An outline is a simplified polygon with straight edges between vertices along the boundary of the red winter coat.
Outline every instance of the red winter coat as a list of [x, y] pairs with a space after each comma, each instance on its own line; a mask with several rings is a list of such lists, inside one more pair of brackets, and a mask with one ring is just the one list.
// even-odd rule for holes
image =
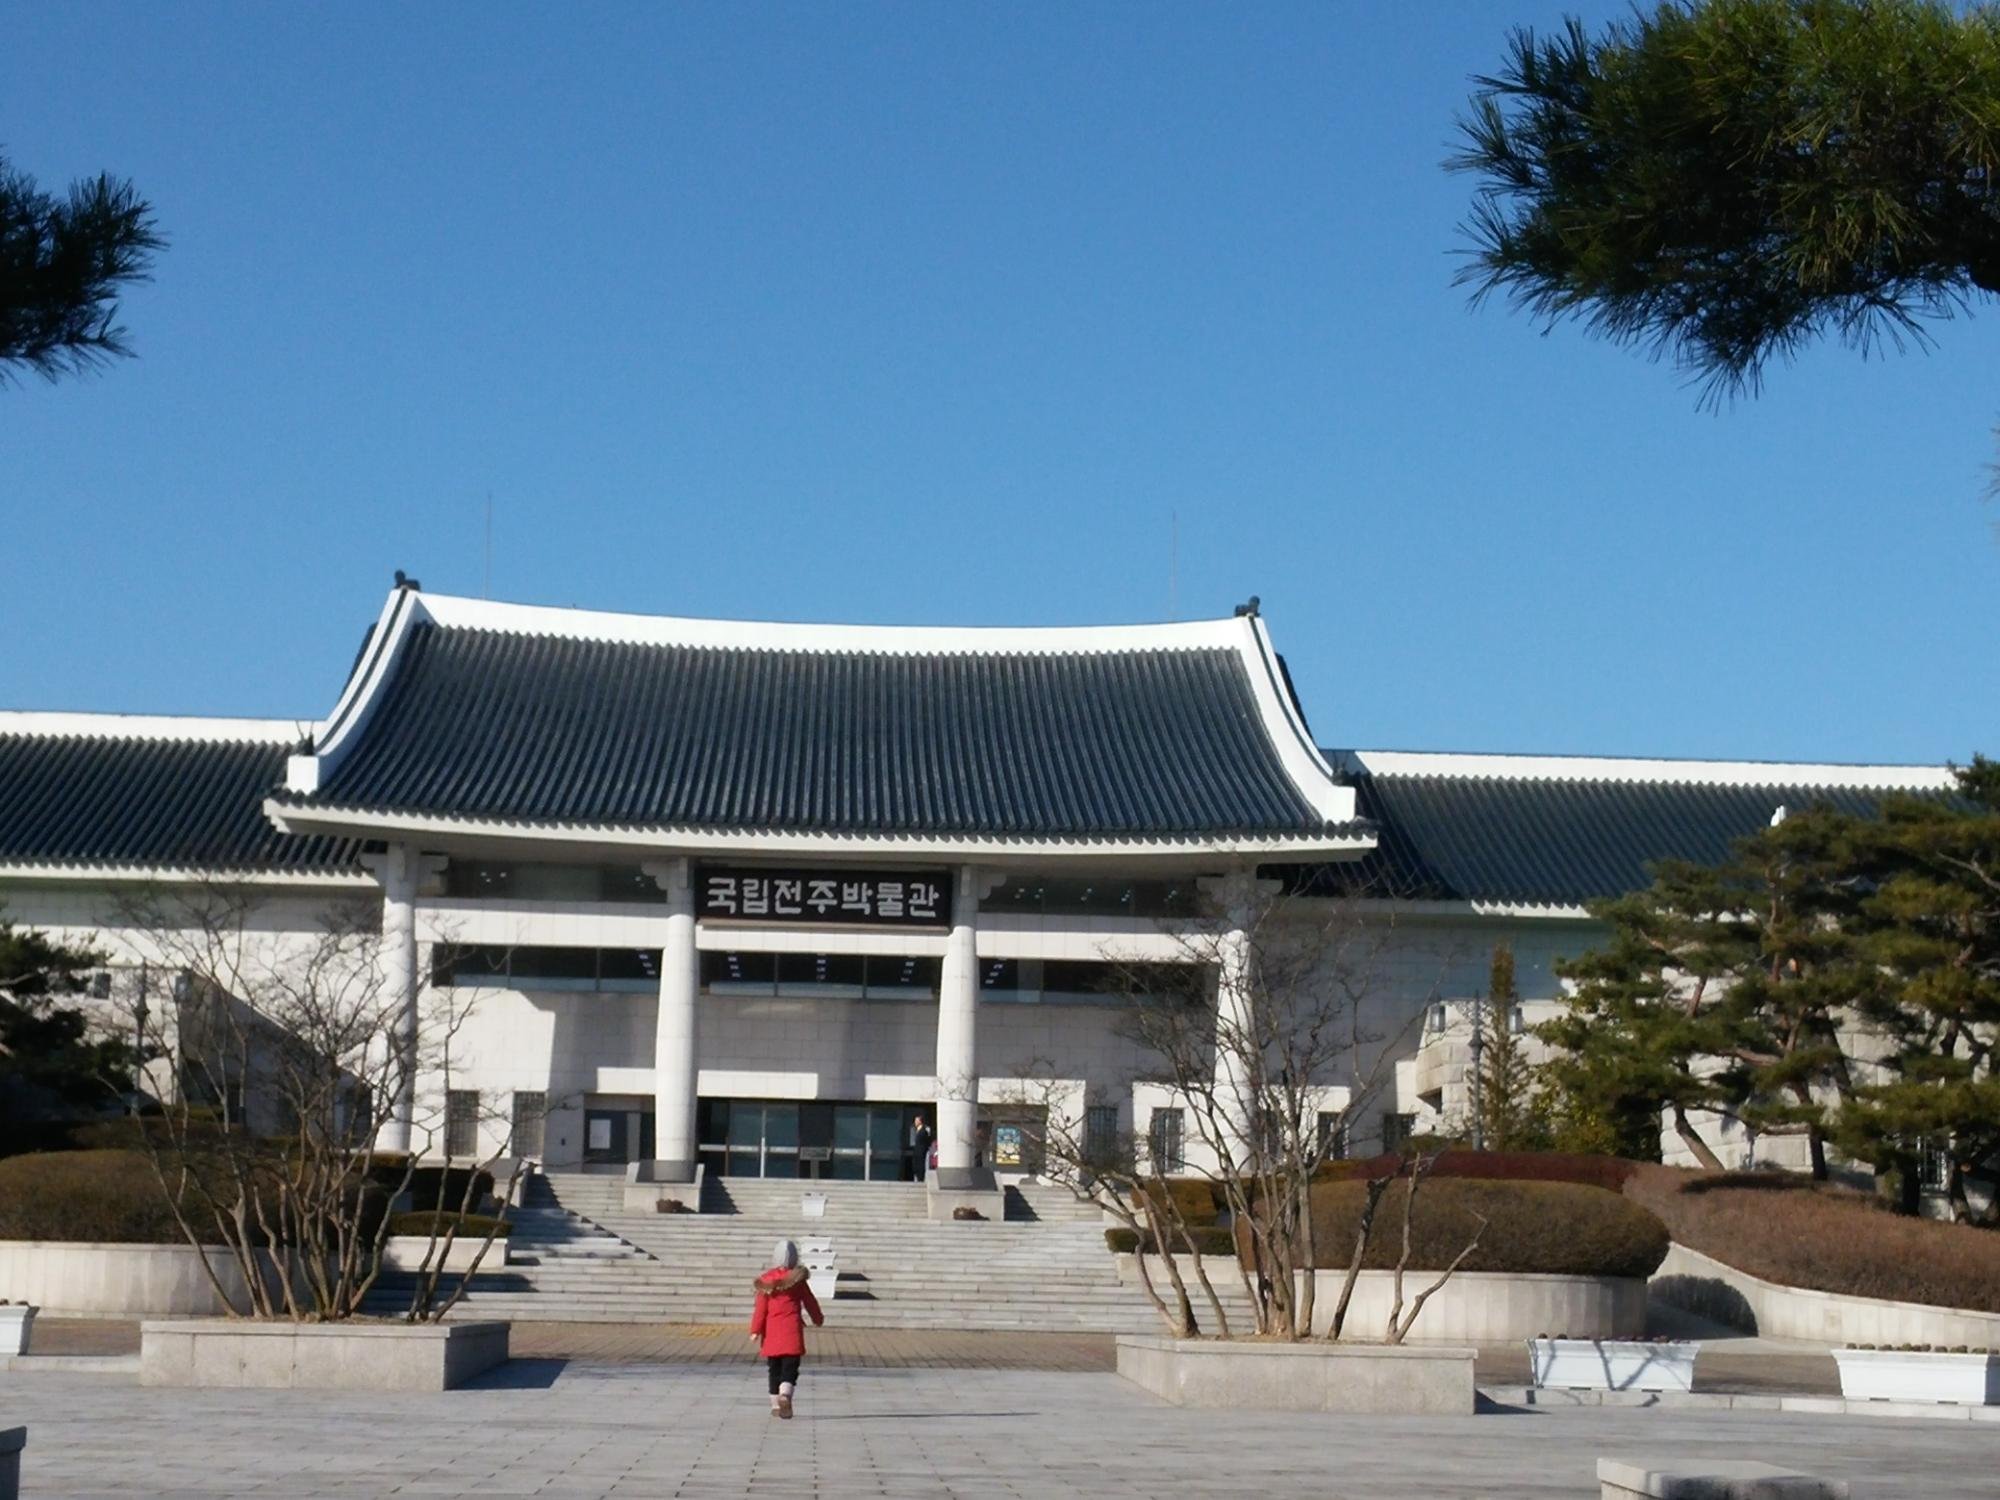
[[749, 1331], [754, 1335], [761, 1335], [761, 1353], [767, 1358], [777, 1356], [801, 1356], [805, 1354], [802, 1311], [809, 1316], [815, 1326], [823, 1325], [823, 1314], [808, 1282], [808, 1269], [801, 1266], [786, 1270], [774, 1268], [761, 1274], [754, 1283], [756, 1300]]

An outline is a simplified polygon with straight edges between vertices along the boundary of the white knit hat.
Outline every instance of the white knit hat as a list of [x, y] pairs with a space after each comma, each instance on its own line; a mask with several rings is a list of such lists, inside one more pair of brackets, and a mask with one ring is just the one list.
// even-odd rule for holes
[[780, 1269], [792, 1269], [798, 1264], [798, 1252], [796, 1244], [791, 1239], [780, 1239], [775, 1246], [772, 1264]]

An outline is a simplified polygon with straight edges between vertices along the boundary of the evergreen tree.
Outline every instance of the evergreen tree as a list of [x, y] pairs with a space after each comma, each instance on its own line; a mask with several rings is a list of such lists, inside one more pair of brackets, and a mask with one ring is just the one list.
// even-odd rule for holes
[[1539, 1071], [1550, 1098], [1558, 1146], [1657, 1160], [1661, 1117], [1666, 1113], [1683, 1145], [1706, 1167], [1720, 1168], [1720, 1160], [1689, 1118], [1694, 1110], [1730, 1111], [1744, 1094], [1741, 1065], [1729, 1063], [1744, 1038], [1727, 996], [1730, 981], [1752, 961], [1757, 950], [1756, 928], [1744, 916], [1744, 894], [1720, 871], [1677, 861], [1660, 866], [1649, 889], [1591, 906], [1591, 913], [1611, 930], [1606, 944], [1558, 966], [1558, 973], [1572, 984], [1563, 1015], [1535, 1029], [1556, 1051]]
[[1888, 1046], [1879, 1066], [1843, 1105], [1836, 1127], [1836, 1142], [1851, 1155], [1899, 1178], [1906, 1211], [1917, 1207], [1919, 1161], [1925, 1147], [1944, 1153], [1947, 1198], [1960, 1221], [1974, 1217], [1966, 1180], [2000, 1171], [2000, 765], [1978, 757], [1960, 776], [1964, 802], [1953, 805], [1913, 798], [1894, 800], [1858, 844], [1855, 865], [1867, 871], [1867, 894], [1850, 920], [1856, 949], [1849, 996], [1856, 1013]]
[[14, 170], [0, 155], [0, 381], [11, 367], [23, 367], [53, 379], [132, 352], [117, 321], [116, 296], [123, 286], [147, 279], [153, 254], [164, 246], [150, 207], [129, 183], [102, 175], [72, 184], [62, 200], [40, 190], [32, 178]]
[[0, 921], [0, 1118], [48, 1117], [96, 1111], [130, 1085], [135, 1056], [128, 1042], [93, 1036], [87, 1015], [73, 1002], [87, 972], [103, 963], [100, 954], [51, 942], [42, 934]]
[[1475, 256], [1462, 279], [1552, 322], [1574, 316], [1612, 340], [1660, 348], [1714, 393], [1754, 388], [1764, 365], [1830, 333], [1865, 350], [1881, 340], [1928, 342], [1927, 321], [1950, 316], [1974, 296], [2000, 291], [2000, 12], [1987, 3], [1959, 9], [1938, 0], [1675, 0], [1614, 24], [1594, 40], [1577, 20], [1550, 37], [1519, 30], [1500, 74], [1480, 79], [1452, 166], [1482, 179], [1469, 227]]
[[1512, 1022], [1519, 1000], [1515, 979], [1515, 960], [1510, 946], [1497, 943], [1491, 956], [1477, 1072], [1477, 1119], [1485, 1148], [1500, 1151], [1540, 1150], [1548, 1148], [1548, 1134], [1537, 1103], [1533, 1071], [1522, 1037]]

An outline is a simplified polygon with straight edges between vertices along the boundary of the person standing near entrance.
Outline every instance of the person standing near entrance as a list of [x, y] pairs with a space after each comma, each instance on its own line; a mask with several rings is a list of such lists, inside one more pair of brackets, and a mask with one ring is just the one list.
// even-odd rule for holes
[[921, 1183], [925, 1181], [930, 1158], [933, 1135], [921, 1114], [914, 1117], [912, 1129], [913, 1140], [916, 1148], [916, 1173], [915, 1180]]
[[796, 1243], [786, 1238], [776, 1243], [773, 1268], [761, 1273], [754, 1283], [756, 1300], [749, 1329], [766, 1360], [772, 1415], [789, 1420], [793, 1415], [793, 1399], [805, 1350], [803, 1334], [804, 1317], [809, 1315], [814, 1326], [823, 1326], [823, 1313], [809, 1285], [807, 1269], [800, 1265]]

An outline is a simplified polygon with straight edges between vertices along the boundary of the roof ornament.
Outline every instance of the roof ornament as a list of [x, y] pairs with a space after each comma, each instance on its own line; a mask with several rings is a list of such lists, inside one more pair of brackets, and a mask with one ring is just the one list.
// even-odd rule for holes
[[407, 576], [403, 570], [397, 569], [394, 573], [394, 588], [400, 590], [421, 591], [421, 584], [417, 579]]
[[1234, 616], [1238, 618], [1255, 618], [1259, 616], [1261, 602], [1259, 596], [1253, 595], [1245, 603], [1239, 604], [1234, 608]]

